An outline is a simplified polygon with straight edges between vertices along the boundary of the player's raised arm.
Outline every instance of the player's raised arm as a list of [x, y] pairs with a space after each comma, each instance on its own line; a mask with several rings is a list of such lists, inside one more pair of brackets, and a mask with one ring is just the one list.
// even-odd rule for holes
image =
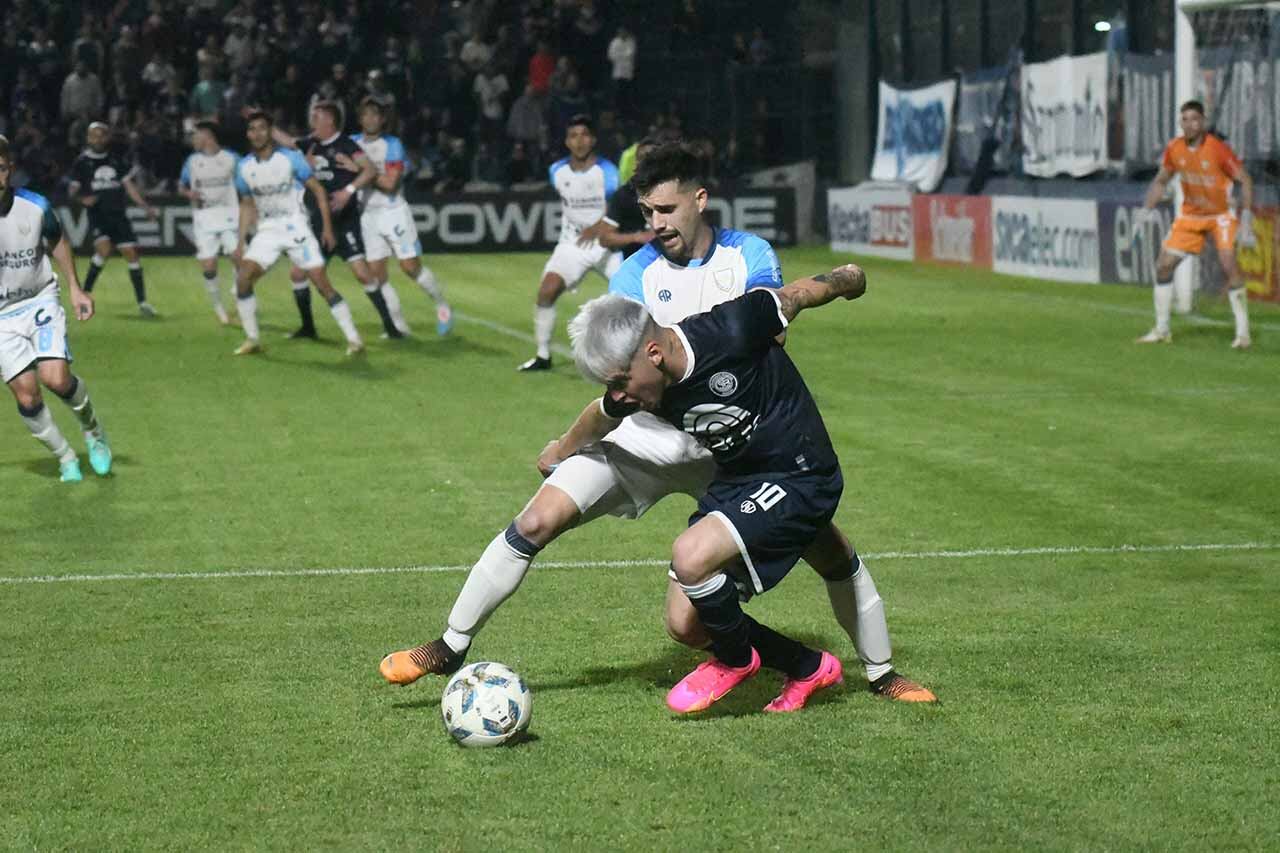
[[300, 148], [299, 139], [290, 135], [280, 128], [273, 125], [271, 131], [271, 137], [273, 142], [277, 145], [282, 147], [296, 150]]
[[866, 277], [864, 271], [856, 264], [846, 264], [827, 273], [795, 281], [778, 290], [777, 294], [783, 315], [790, 321], [802, 310], [824, 305], [838, 298], [856, 299], [866, 292]]

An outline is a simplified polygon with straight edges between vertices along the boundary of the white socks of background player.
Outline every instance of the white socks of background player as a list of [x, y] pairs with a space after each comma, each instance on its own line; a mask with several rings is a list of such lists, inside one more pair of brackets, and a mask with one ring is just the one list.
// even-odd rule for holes
[[429, 268], [423, 266], [420, 271], [416, 279], [417, 283], [436, 304], [441, 304], [446, 302], [442, 288], [432, 272]]
[[892, 669], [892, 651], [883, 604], [869, 572], [859, 557], [852, 577], [835, 581], [826, 581], [826, 587], [834, 615], [839, 623], [853, 641], [858, 655], [865, 667], [869, 681], [874, 681]]
[[467, 650], [474, 636], [498, 607], [518, 588], [540, 548], [520, 535], [514, 522], [505, 531], [494, 538], [470, 572], [448, 618], [448, 627], [443, 636], [445, 643], [455, 652], [462, 653]]
[[550, 347], [556, 321], [556, 308], [554, 304], [549, 306], [535, 306], [534, 318], [536, 351], [537, 358], [550, 359]]
[[247, 339], [255, 342], [259, 340], [259, 328], [257, 318], [256, 296], [252, 294], [246, 296], [237, 296], [236, 307]]
[[26, 409], [19, 405], [20, 416], [34, 437], [47, 446], [60, 462], [67, 462], [76, 458], [76, 454], [55, 423], [47, 406], [41, 401], [35, 409]]
[[1233, 313], [1235, 324], [1235, 334], [1236, 338], [1250, 339], [1250, 335], [1247, 302], [1247, 292], [1245, 287], [1238, 287], [1228, 291], [1228, 299]]
[[203, 283], [215, 313], [221, 323], [226, 324], [229, 318], [226, 310], [222, 302], [217, 272], [204, 271], [203, 276]]
[[[389, 282], [383, 281], [376, 286], [384, 301], [394, 326], [403, 334], [408, 334], [410, 329], [403, 315], [401, 303], [398, 294]], [[423, 273], [427, 272], [424, 268]]]
[[1155, 331], [1160, 334], [1168, 334], [1170, 330], [1170, 320], [1174, 291], [1174, 286], [1171, 282], [1165, 283], [1156, 282], [1153, 289], [1153, 296], [1155, 312]]

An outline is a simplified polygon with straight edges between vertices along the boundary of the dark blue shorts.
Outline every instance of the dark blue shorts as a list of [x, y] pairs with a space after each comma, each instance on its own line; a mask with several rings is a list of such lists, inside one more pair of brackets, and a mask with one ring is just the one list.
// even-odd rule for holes
[[320, 243], [323, 256], [326, 262], [335, 256], [346, 262], [363, 258], [365, 254], [358, 203], [353, 198], [342, 211], [332, 216], [332, 222], [336, 243], [335, 247], [331, 250], [324, 246], [321, 237], [323, 230], [323, 221], [318, 213], [312, 214], [311, 221], [313, 232]]
[[738, 544], [747, 581], [744, 593], [764, 593], [785, 577], [813, 542], [818, 533], [830, 523], [838, 506], [843, 487], [843, 478], [838, 468], [827, 472], [809, 472], [770, 477], [756, 481], [713, 481], [689, 521], [690, 526], [707, 516], [714, 515], [728, 527]]
[[89, 218], [92, 241], [96, 241], [103, 238], [109, 239], [114, 246], [129, 246], [138, 244], [138, 239], [130, 221], [124, 211], [109, 211], [97, 212], [95, 207], [90, 207]]

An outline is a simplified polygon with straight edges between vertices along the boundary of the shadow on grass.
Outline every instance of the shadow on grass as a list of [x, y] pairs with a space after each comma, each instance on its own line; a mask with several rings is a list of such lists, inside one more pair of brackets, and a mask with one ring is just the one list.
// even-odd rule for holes
[[[58, 482], [59, 468], [57, 461], [50, 456], [45, 457], [0, 462], [0, 468], [15, 468], [22, 469], [29, 473]], [[85, 457], [84, 451], [78, 451], [83, 474], [86, 481], [93, 479], [110, 479], [119, 466], [133, 467], [137, 464], [131, 455], [114, 455], [112, 462], [112, 473], [103, 478], [98, 476], [92, 469]]]

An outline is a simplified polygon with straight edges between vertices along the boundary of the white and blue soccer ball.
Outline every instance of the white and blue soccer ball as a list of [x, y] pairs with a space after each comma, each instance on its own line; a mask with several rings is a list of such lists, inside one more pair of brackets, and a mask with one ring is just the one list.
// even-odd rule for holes
[[506, 666], [492, 662], [481, 662], [465, 666], [452, 676], [445, 688], [441, 704], [444, 725], [449, 734], [461, 745], [467, 747], [485, 747], [503, 745], [527, 729], [531, 714], [531, 693], [522, 678]]

